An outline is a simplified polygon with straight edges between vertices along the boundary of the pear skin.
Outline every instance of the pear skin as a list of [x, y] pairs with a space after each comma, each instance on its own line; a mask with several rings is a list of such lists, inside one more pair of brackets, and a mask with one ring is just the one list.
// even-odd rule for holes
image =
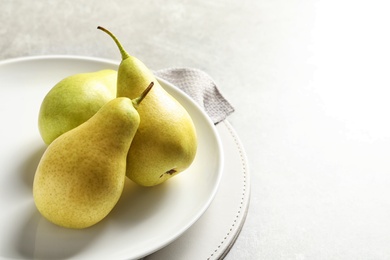
[[123, 48], [121, 44], [111, 32], [104, 28], [99, 26], [98, 28], [110, 35], [118, 47], [123, 57], [118, 69], [117, 88], [117, 96], [133, 98], [141, 94], [149, 82], [154, 82], [154, 87], [145, 99], [142, 105], [138, 110], [142, 120], [130, 148], [127, 159], [127, 176], [136, 183], [143, 186], [154, 186], [162, 183], [188, 168], [192, 163], [195, 157], [197, 149], [197, 141], [196, 130], [191, 117], [184, 107], [166, 91], [163, 88], [156, 79], [152, 72], [148, 69], [144, 63], [135, 57], [129, 55]]
[[38, 125], [41, 136], [43, 140], [46, 144], [50, 144], [56, 138], [66, 132], [76, 127], [86, 121], [91, 117], [106, 103], [116, 97], [116, 89], [117, 71], [107, 69], [94, 72], [77, 74], [64, 78], [54, 86], [47, 94], [43, 100], [40, 109], [38, 119]]
[[41, 159], [36, 171], [33, 184], [33, 195], [36, 206], [40, 213], [48, 220], [60, 226], [77, 229], [87, 228], [97, 223], [107, 216], [114, 207], [122, 194], [125, 178], [127, 153], [140, 122], [140, 117], [129, 98], [115, 98], [106, 104], [94, 115], [90, 119], [55, 139], [47, 148]]

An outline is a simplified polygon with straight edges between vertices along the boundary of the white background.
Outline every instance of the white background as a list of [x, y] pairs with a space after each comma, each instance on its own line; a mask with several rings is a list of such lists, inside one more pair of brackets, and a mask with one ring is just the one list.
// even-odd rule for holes
[[134, 1], [40, 1], [0, 0], [0, 59], [48, 54], [84, 55], [119, 60], [119, 55], [111, 40], [95, 27], [99, 25], [109, 28], [119, 37], [130, 53], [144, 61], [149, 67], [156, 70], [171, 67], [195, 67], [203, 70], [214, 78], [222, 92], [237, 109], [229, 118], [246, 150], [251, 171], [251, 204], [246, 223], [239, 238], [225, 259], [390, 259], [390, 253], [390, 148], [389, 97], [390, 19], [387, 1], [305, 0], [256, 0]]

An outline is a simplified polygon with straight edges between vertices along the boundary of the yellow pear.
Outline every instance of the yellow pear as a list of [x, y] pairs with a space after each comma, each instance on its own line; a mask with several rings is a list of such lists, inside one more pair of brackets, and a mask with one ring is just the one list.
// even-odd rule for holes
[[116, 91], [117, 71], [107, 69], [94, 72], [76, 74], [65, 78], [52, 87], [43, 100], [40, 109], [38, 119], [38, 125], [41, 136], [45, 143], [49, 144], [60, 135], [74, 128], [87, 120], [92, 116], [106, 103], [116, 97]]
[[97, 27], [111, 36], [120, 50], [122, 56], [122, 60], [118, 68], [117, 89], [117, 96], [133, 98], [138, 96], [145, 89], [145, 85], [149, 82], [155, 82], [154, 87], [145, 99], [143, 104], [138, 111], [142, 119], [128, 154], [127, 161], [127, 176], [135, 182], [143, 186], [153, 186], [161, 183], [165, 181], [188, 168], [192, 163], [195, 157], [197, 149], [197, 140], [195, 127], [191, 118], [187, 111], [179, 102], [163, 89], [150, 70], [146, 67], [144, 63], [127, 53], [117, 39], [111, 32], [101, 26]]
[[139, 115], [136, 108], [150, 88], [148, 88], [139, 98], [132, 100], [125, 98], [116, 98], [110, 101], [88, 120], [77, 127], [61, 135], [50, 144], [41, 158], [34, 177], [33, 188], [34, 201], [39, 212], [48, 220], [60, 226], [78, 229], [89, 227], [97, 223], [107, 216], [114, 207], [119, 199], [123, 190], [126, 170], [126, 157], [132, 141], [140, 122]]

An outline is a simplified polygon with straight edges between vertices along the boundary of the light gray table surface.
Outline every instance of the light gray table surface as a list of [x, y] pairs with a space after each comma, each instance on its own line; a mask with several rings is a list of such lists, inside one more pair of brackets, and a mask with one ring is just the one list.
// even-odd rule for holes
[[251, 177], [251, 202], [246, 222], [238, 239], [225, 259], [390, 259], [390, 124], [389, 120], [390, 64], [389, 6], [386, 1], [282, 0], [229, 0], [103, 1], [48, 1], [0, 0], [0, 59], [52, 54], [79, 55], [119, 60], [119, 55], [111, 40], [95, 28], [99, 25], [109, 28], [120, 38], [131, 54], [138, 57], [154, 70], [173, 67], [191, 67], [203, 70], [214, 78], [223, 94], [237, 109], [228, 119], [240, 137], [248, 157]]

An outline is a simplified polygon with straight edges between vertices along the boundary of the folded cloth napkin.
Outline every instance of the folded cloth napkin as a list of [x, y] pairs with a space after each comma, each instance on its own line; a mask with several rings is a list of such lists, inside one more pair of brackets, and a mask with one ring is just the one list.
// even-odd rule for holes
[[171, 83], [182, 90], [187, 94], [204, 109], [214, 123], [217, 124], [225, 119], [229, 115], [234, 112], [233, 106], [223, 97], [212, 78], [206, 73], [198, 69], [188, 68], [170, 68], [157, 71], [154, 72], [155, 75]]

